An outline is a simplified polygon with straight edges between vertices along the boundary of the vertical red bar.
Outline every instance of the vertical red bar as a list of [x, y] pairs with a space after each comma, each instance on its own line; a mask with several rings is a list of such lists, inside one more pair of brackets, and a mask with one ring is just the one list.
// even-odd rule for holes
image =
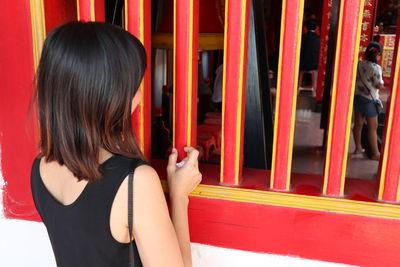
[[125, 28], [142, 42], [145, 48], [147, 57], [147, 65], [143, 80], [140, 86], [140, 88], [142, 95], [141, 102], [132, 115], [133, 127], [139, 146], [141, 150], [147, 159], [151, 159], [151, 81], [151, 6], [151, 1], [145, 0], [125, 0]]
[[393, 78], [393, 85], [389, 102], [388, 101], [387, 108], [388, 115], [386, 118], [387, 123], [386, 124], [385, 136], [383, 142], [383, 153], [381, 165], [380, 181], [379, 188], [378, 199], [382, 201], [395, 202], [400, 201], [400, 166], [399, 162], [400, 156], [400, 95], [399, 91], [400, 89], [400, 59], [399, 42], [397, 39], [396, 44], [396, 48], [395, 69], [392, 76]]
[[0, 206], [4, 207], [4, 215], [9, 218], [41, 220], [35, 208], [32, 198], [30, 186], [30, 171], [33, 158], [38, 155], [37, 143], [38, 145], [35, 111], [28, 112], [30, 106], [34, 88], [33, 83], [34, 77], [46, 31], [42, 0], [32, 0], [30, 1], [3, 1], [1, 7], [3, 12], [0, 21], [1, 28], [0, 33], [1, 45], [0, 60], [2, 68], [0, 75], [0, 147], [0, 164], [1, 172], [0, 191], [2, 202]]
[[104, 0], [76, 0], [77, 2], [77, 15], [78, 21], [104, 21], [105, 19]]
[[104, 22], [105, 20], [105, 0], [95, 0], [95, 20], [100, 22]]
[[357, 69], [362, 17], [362, 13], [364, 4], [364, 0], [355, 0], [353, 1], [340, 1], [339, 19], [336, 49], [334, 76], [332, 88], [332, 93], [329, 122], [326, 158], [324, 174], [324, 179], [323, 194], [333, 196], [343, 196], [344, 190], [344, 183], [346, 172], [350, 134], [352, 112], [355, 82]]
[[94, 7], [94, 0], [77, 0], [77, 15], [78, 21], [93, 21], [95, 20]]
[[283, 0], [282, 5], [281, 26], [279, 56], [277, 89], [273, 149], [271, 175], [271, 189], [287, 191], [290, 186], [290, 179], [292, 160], [293, 143], [294, 135], [296, 106], [299, 65], [301, 42], [301, 36], [304, 5], [304, 0]]
[[243, 154], [243, 134], [244, 130], [245, 100], [247, 69], [247, 58], [249, 18], [250, 0], [226, 0], [225, 11], [224, 61], [223, 84], [222, 88], [223, 102], [222, 118], [223, 130], [221, 150], [221, 171], [220, 182], [223, 184], [232, 184], [236, 185], [240, 184], [242, 170]]
[[185, 156], [183, 149], [186, 146], [196, 146], [197, 110], [198, 52], [199, 18], [199, 0], [174, 0], [174, 50], [173, 58], [174, 64], [173, 86], [174, 90], [173, 95], [173, 146], [177, 148], [179, 153], [179, 160]]
[[325, 84], [325, 77], [327, 57], [328, 45], [329, 38], [330, 22], [332, 6], [332, 0], [327, 0], [329, 1], [324, 1], [323, 7], [321, 29], [320, 50], [319, 61], [317, 85], [316, 94], [316, 101], [322, 101], [324, 88]]

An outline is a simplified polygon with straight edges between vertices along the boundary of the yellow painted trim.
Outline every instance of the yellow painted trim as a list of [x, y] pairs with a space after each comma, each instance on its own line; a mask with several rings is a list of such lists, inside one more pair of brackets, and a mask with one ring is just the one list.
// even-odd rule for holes
[[[140, 114], [140, 141], [141, 139], [140, 146], [141, 150], [144, 154], [145, 150], [145, 136], [144, 131], [145, 125], [144, 121], [145, 121], [144, 113], [145, 109], [145, 105], [148, 103], [145, 103], [145, 94], [146, 94], [150, 93], [145, 90], [145, 84], [149, 81], [146, 81], [145, 77], [144, 77], [141, 83], [140, 88], [142, 94], [141, 95]], [[143, 0], [140, 0], [139, 3], [140, 24], [139, 27], [139, 39], [142, 43], [144, 47], [145, 44], [144, 33], [144, 4]]]
[[364, 7], [364, 0], [360, 0], [360, 6], [358, 18], [356, 37], [356, 41], [355, 45], [354, 54], [353, 66], [352, 83], [350, 89], [351, 90], [350, 97], [350, 101], [348, 109], [346, 129], [345, 136], [345, 143], [343, 160], [342, 167], [341, 179], [340, 192], [340, 196], [344, 196], [345, 176], [346, 178], [347, 165], [349, 145], [352, 119], [354, 94], [356, 81], [357, 70], [358, 66], [359, 50], [362, 24]]
[[398, 183], [397, 192], [396, 201], [399, 202], [400, 202], [400, 180]]
[[43, 0], [31, 0], [30, 3], [31, 24], [32, 34], [33, 57], [34, 70], [36, 71], [39, 63], [40, 57], [41, 52], [46, 34], [44, 7]]
[[238, 105], [236, 117], [236, 133], [235, 138], [236, 136], [235, 145], [235, 175], [234, 184], [237, 185], [239, 184], [240, 157], [241, 138], [242, 134], [241, 127], [241, 123], [243, 115], [242, 111], [243, 99], [243, 83], [246, 78], [244, 75], [244, 68], [248, 67], [244, 65], [245, 51], [245, 45], [248, 41], [245, 37], [247, 20], [246, 20], [247, 0], [241, 0], [241, 28], [240, 51], [239, 66], [238, 89], [238, 94], [237, 92], [238, 100]]
[[95, 21], [96, 20], [95, 13], [95, 8], [94, 4], [95, 0], [90, 0], [90, 15], [91, 21]]
[[[391, 138], [391, 134], [392, 130], [394, 115], [394, 101], [396, 98], [398, 91], [398, 86], [399, 86], [398, 82], [400, 70], [400, 49], [398, 49], [396, 59], [395, 67], [395, 71], [393, 77], [393, 83], [391, 95], [391, 101], [388, 120], [387, 125], [385, 140], [385, 147], [384, 145], [382, 164], [380, 176], [380, 182], [378, 196], [378, 200], [383, 200], [383, 193], [385, 186], [386, 175], [387, 167], [388, 156]], [[397, 193], [397, 201], [399, 201], [400, 195], [399, 196], [400, 188], [399, 186]], [[399, 185], [400, 186], [400, 182]]]
[[[189, 195], [193, 197], [205, 198], [254, 204], [276, 206], [326, 212], [363, 216], [388, 219], [400, 220], [400, 205], [370, 202], [357, 201], [337, 198], [291, 194], [280, 192], [255, 190], [238, 188], [221, 186], [205, 185], [201, 184]], [[162, 180], [162, 186], [165, 192], [168, 192], [168, 186], [166, 181]]]
[[[224, 50], [224, 33], [199, 33], [199, 41], [198, 45], [199, 50]], [[173, 34], [169, 33], [156, 33], [152, 35], [151, 40], [152, 44], [152, 48], [169, 49], [173, 49]]]
[[340, 55], [342, 37], [343, 19], [344, 5], [344, 1], [340, 1], [339, 20], [338, 25], [337, 40], [335, 56], [334, 73], [334, 77], [332, 87], [332, 92], [329, 117], [328, 132], [327, 145], [324, 175], [323, 194], [326, 195], [327, 193], [327, 189], [329, 176], [329, 172], [332, 146], [331, 147], [332, 139], [332, 134], [333, 130], [332, 128], [332, 124], [334, 120], [334, 111], [336, 103], [337, 90], [338, 74], [338, 67]]
[[174, 3], [173, 24], [173, 147], [176, 147], [176, 141], [175, 143], [176, 135], [176, 5], [177, 0], [174, 0], [173, 5]]
[[[144, 90], [144, 86], [146, 82], [145, 79], [143, 79], [140, 86], [141, 93], [140, 116], [140, 141], [141, 139], [140, 146], [140, 147], [143, 153], [144, 151], [144, 110], [145, 102], [144, 102], [146, 91]], [[143, 29], [144, 25], [143, 8], [143, 0], [139, 0], [139, 17], [140, 15], [139, 22], [139, 39], [142, 43], [144, 46], [144, 33]]]
[[294, 76], [293, 94], [292, 107], [291, 121], [290, 125], [290, 129], [288, 153], [288, 160], [287, 173], [286, 186], [285, 190], [289, 190], [290, 186], [291, 177], [291, 173], [293, 153], [293, 149], [294, 137], [296, 117], [296, 108], [297, 100], [298, 82], [299, 74], [300, 58], [301, 44], [303, 25], [304, 4], [304, 0], [300, 0], [299, 7], [298, 27], [296, 55], [295, 71]]
[[128, 14], [128, 0], [126, 0], [124, 1], [124, 5], [123, 9], [124, 7], [123, 13], [124, 11], [124, 26], [126, 31], [129, 31], [128, 26], [128, 19], [129, 21]]
[[224, 48], [223, 69], [222, 90], [222, 117], [221, 130], [222, 134], [221, 141], [221, 150], [220, 179], [220, 183], [223, 184], [224, 182], [224, 163], [225, 157], [224, 158], [225, 137], [224, 131], [225, 125], [225, 116], [226, 108], [225, 110], [226, 98], [226, 79], [227, 57], [227, 50], [228, 28], [228, 19], [229, 11], [228, 13], [229, 7], [229, 0], [225, 0], [225, 5], [224, 38]]
[[274, 189], [275, 175], [276, 154], [277, 152], [277, 139], [279, 119], [279, 112], [281, 92], [281, 81], [282, 67], [283, 45], [284, 36], [285, 30], [286, 10], [287, 0], [283, 0], [282, 3], [281, 21], [280, 38], [279, 50], [278, 69], [277, 83], [276, 98], [275, 108], [274, 125], [274, 131], [272, 161], [271, 170], [270, 187]]
[[187, 80], [188, 78], [187, 97], [187, 143], [188, 147], [193, 145], [191, 141], [192, 133], [192, 104], [193, 76], [193, 52], [194, 54], [193, 47], [193, 13], [194, 9], [193, 4], [193, 0], [189, 0], [189, 20], [188, 39], [189, 37], [188, 44], [188, 73]]
[[77, 20], [80, 21], [80, 0], [76, 0], [77, 10]]

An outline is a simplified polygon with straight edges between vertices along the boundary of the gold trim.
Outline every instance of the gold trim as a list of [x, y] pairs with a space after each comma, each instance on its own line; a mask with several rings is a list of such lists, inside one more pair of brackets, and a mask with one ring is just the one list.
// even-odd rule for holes
[[340, 196], [344, 195], [345, 178], [346, 176], [347, 166], [348, 154], [350, 138], [351, 127], [353, 108], [354, 90], [356, 82], [356, 78], [358, 63], [359, 47], [360, 45], [361, 29], [363, 17], [364, 5], [364, 0], [360, 0], [359, 16], [358, 19], [356, 35], [356, 41], [354, 51], [353, 70], [352, 83], [350, 89], [350, 101], [348, 109], [345, 137], [344, 157], [343, 158], [341, 178], [340, 191]]
[[172, 145], [175, 149], [176, 145], [176, 10], [177, 0], [174, 0], [173, 5], [174, 5], [173, 10], [173, 60], [173, 125], [172, 123], [173, 131], [173, 136], [172, 140], [173, 144]]
[[[389, 115], [387, 125], [385, 140], [385, 144], [383, 152], [382, 167], [380, 175], [380, 182], [379, 186], [378, 199], [381, 200], [383, 199], [383, 193], [385, 186], [387, 166], [388, 156], [392, 129], [394, 114], [394, 108], [395, 104], [394, 101], [396, 98], [398, 91], [398, 83], [400, 68], [400, 47], [398, 47], [395, 66], [395, 71], [393, 77], [393, 84], [392, 88]], [[397, 192], [397, 202], [400, 198], [400, 181], [398, 187]]]
[[296, 55], [295, 66], [294, 81], [293, 90], [292, 109], [290, 129], [289, 137], [288, 152], [288, 158], [287, 173], [286, 186], [285, 190], [289, 190], [290, 186], [293, 154], [294, 132], [295, 132], [296, 110], [297, 99], [298, 83], [299, 74], [300, 58], [301, 45], [302, 35], [303, 23], [304, 4], [304, 0], [301, 0], [299, 4], [298, 27], [298, 33]]
[[332, 145], [331, 147], [332, 141], [332, 124], [334, 120], [334, 111], [336, 103], [337, 88], [338, 72], [338, 68], [339, 60], [341, 45], [342, 37], [343, 19], [344, 5], [344, 1], [340, 1], [339, 13], [339, 17], [337, 37], [335, 57], [334, 70], [334, 77], [332, 87], [332, 92], [329, 117], [328, 132], [327, 145], [325, 165], [324, 171], [324, 175], [323, 194], [326, 195], [327, 193], [327, 189], [329, 177], [330, 164]]
[[189, 20], [188, 39], [189, 37], [188, 44], [188, 58], [187, 56], [188, 64], [188, 73], [187, 80], [188, 78], [187, 85], [188, 83], [187, 90], [187, 129], [186, 127], [187, 133], [187, 140], [186, 142], [188, 146], [192, 146], [193, 145], [191, 141], [192, 135], [192, 105], [193, 99], [192, 101], [193, 79], [193, 52], [194, 54], [193, 47], [193, 13], [194, 9], [193, 4], [193, 0], [189, 0]]
[[226, 97], [226, 82], [227, 56], [227, 52], [228, 26], [229, 4], [229, 0], [225, 0], [225, 11], [224, 32], [224, 47], [223, 68], [222, 90], [222, 112], [221, 133], [222, 133], [221, 140], [221, 144], [220, 177], [220, 183], [223, 184], [224, 182], [224, 164], [225, 156], [224, 158], [225, 138], [225, 134], [224, 130], [225, 122], [225, 115], [226, 109], [225, 111]]
[[42, 49], [46, 34], [44, 7], [43, 0], [30, 0], [31, 27], [32, 31], [32, 35], [33, 57], [34, 67], [35, 73], [38, 66]]
[[238, 89], [237, 96], [238, 102], [238, 106], [236, 116], [236, 124], [235, 157], [235, 169], [234, 184], [237, 185], [239, 184], [240, 157], [241, 139], [242, 132], [241, 129], [241, 125], [243, 113], [242, 114], [243, 98], [243, 83], [246, 78], [244, 75], [244, 68], [248, 66], [244, 66], [245, 51], [245, 45], [248, 41], [245, 37], [247, 20], [246, 20], [247, 0], [241, 0], [241, 30], [240, 51], [239, 66]]
[[91, 21], [95, 21], [96, 20], [95, 15], [95, 8], [94, 4], [95, 0], [90, 0], [90, 15]]
[[[141, 103], [139, 107], [140, 109], [140, 139], [141, 139], [140, 143], [140, 147], [143, 153], [145, 153], [145, 136], [144, 132], [145, 126], [145, 122], [144, 124], [145, 119], [144, 115], [145, 111], [145, 94], [146, 94], [150, 93], [145, 90], [145, 85], [148, 81], [146, 79], [146, 74], [144, 74], [144, 76], [140, 86], [141, 94]], [[139, 38], [143, 45], [144, 46], [145, 45], [144, 28], [144, 4], [143, 0], [139, 0], [139, 10], [140, 18], [139, 23], [140, 21], [139, 30]], [[146, 72], [148, 71], [147, 69]]]
[[77, 12], [77, 20], [80, 21], [80, 0], [76, 0]]
[[126, 31], [129, 31], [128, 26], [128, 19], [129, 21], [128, 14], [128, 0], [125, 0], [124, 3], [123, 11], [124, 15], [124, 27]]
[[270, 187], [274, 189], [275, 177], [275, 166], [276, 162], [277, 144], [277, 138], [279, 123], [279, 114], [281, 86], [282, 63], [283, 51], [283, 44], [285, 28], [286, 10], [286, 0], [282, 0], [281, 22], [280, 37], [279, 52], [278, 67], [277, 84], [275, 110], [274, 126], [273, 145], [272, 161], [271, 168]]
[[[355, 215], [379, 218], [400, 220], [400, 206], [382, 203], [366, 202], [317, 196], [310, 196], [268, 191], [255, 190], [207, 185], [200, 185], [189, 195], [195, 197], [240, 202], [254, 204], [276, 206], [294, 208], [343, 214]], [[162, 179], [162, 185], [165, 192], [168, 192], [167, 182]]]
[[398, 181], [397, 194], [396, 201], [399, 202], [400, 200], [400, 181]]
[[[224, 50], [224, 33], [199, 33], [199, 50]], [[173, 49], [173, 34], [169, 33], [156, 33], [152, 35], [151, 40], [152, 44], [152, 48], [169, 49]]]

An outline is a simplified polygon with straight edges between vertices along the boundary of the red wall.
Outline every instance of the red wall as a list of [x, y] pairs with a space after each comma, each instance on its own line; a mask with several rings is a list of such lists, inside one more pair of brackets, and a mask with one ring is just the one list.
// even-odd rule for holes
[[29, 0], [18, 1], [10, 0], [2, 1], [2, 14], [0, 17], [0, 84], [0, 131], [1, 161], [0, 165], [6, 185], [4, 189], [4, 198], [3, 198], [6, 216], [31, 219], [36, 216], [30, 193], [29, 178], [31, 163], [36, 153], [35, 144], [32, 128], [32, 124], [27, 123], [29, 115], [29, 106], [33, 89], [33, 53], [32, 44]]
[[[34, 112], [30, 110], [34, 85], [34, 73], [33, 52], [32, 33], [29, 0], [18, 1], [8, 0], [2, 0], [2, 7], [3, 11], [0, 17], [0, 67], [0, 157], [0, 167], [5, 183], [3, 199], [4, 203], [5, 215], [10, 218], [29, 219], [38, 219], [31, 196], [29, 179], [31, 163], [38, 152], [34, 118]], [[47, 32], [62, 23], [76, 19], [76, 1], [62, 0], [45, 0], [46, 24]]]
[[44, 0], [45, 13], [46, 25], [46, 33], [50, 32], [56, 26], [66, 22], [71, 21], [77, 20], [77, 16], [76, 11], [77, 13], [76, 1], [66, 0]]

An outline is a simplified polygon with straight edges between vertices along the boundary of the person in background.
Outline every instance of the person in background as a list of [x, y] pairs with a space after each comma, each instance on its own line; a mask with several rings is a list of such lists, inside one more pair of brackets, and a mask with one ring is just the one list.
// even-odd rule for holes
[[311, 19], [305, 22], [307, 31], [308, 32], [302, 35], [302, 39], [300, 59], [300, 71], [310, 71], [318, 69], [318, 65], [320, 45], [320, 36], [317, 35], [315, 31], [317, 27], [317, 23], [315, 19]]
[[381, 45], [376, 42], [370, 42], [368, 45], [364, 54], [364, 59], [358, 63], [355, 92], [354, 101], [354, 114], [355, 112], [354, 120], [353, 135], [356, 147], [354, 153], [355, 154], [360, 154], [365, 151], [362, 146], [361, 141], [362, 128], [365, 120], [367, 121], [368, 131], [368, 142], [371, 149], [371, 153], [370, 158], [374, 160], [379, 160], [380, 156], [377, 139], [378, 115], [378, 111], [376, 105], [382, 105], [379, 96], [379, 90], [385, 86], [382, 77], [382, 70], [378, 63], [380, 60], [382, 49]]
[[203, 122], [205, 118], [206, 113], [210, 111], [211, 109], [211, 100], [210, 100], [212, 93], [211, 88], [206, 84], [203, 73], [203, 69], [201, 60], [199, 60], [198, 65], [198, 108], [197, 113], [198, 119], [197, 121], [200, 126]]
[[299, 87], [299, 88], [303, 86], [303, 77], [306, 72], [311, 74], [310, 80], [314, 93], [315, 93], [317, 85], [318, 67], [319, 56], [320, 44], [320, 36], [316, 34], [317, 22], [313, 19], [308, 19], [305, 24], [307, 31], [306, 33], [302, 35], [302, 39], [300, 59]]
[[223, 66], [222, 64], [216, 69], [215, 73], [216, 75], [214, 83], [212, 98], [212, 102], [217, 111], [221, 112], [222, 110], [222, 86], [223, 70]]

